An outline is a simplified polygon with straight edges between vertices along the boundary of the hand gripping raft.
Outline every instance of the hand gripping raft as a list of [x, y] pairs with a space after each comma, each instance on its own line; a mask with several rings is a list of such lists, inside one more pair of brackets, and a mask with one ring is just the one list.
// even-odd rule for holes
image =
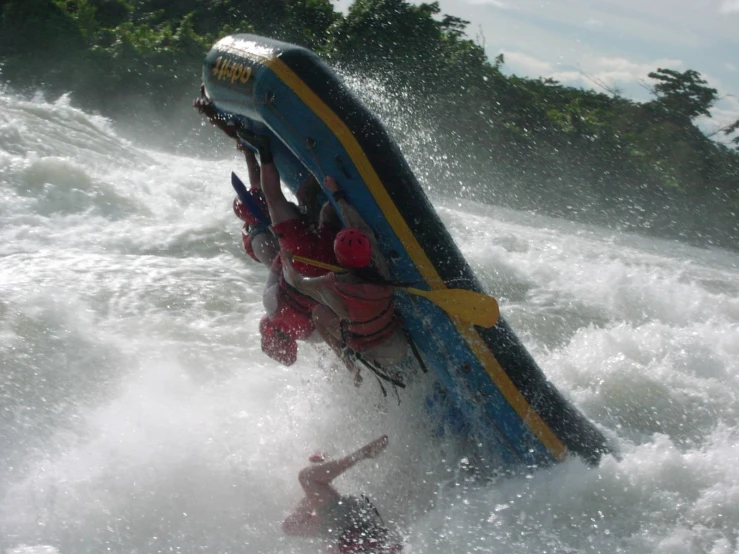
[[[349, 201], [373, 229], [395, 282], [416, 284], [416, 288], [431, 291], [458, 289], [485, 293], [434, 210], [397, 147], [380, 122], [317, 56], [306, 49], [252, 35], [233, 35], [220, 40], [205, 58], [203, 75], [206, 93], [220, 112], [248, 131], [270, 135], [274, 158], [285, 184], [295, 191], [311, 172], [321, 181], [326, 174], [337, 178]], [[398, 303], [407, 330], [425, 363], [453, 398], [491, 465], [547, 465], [577, 454], [592, 464], [611, 449], [601, 432], [559, 394], [501, 316], [491, 328], [478, 327], [452, 315], [421, 295], [398, 291]]]

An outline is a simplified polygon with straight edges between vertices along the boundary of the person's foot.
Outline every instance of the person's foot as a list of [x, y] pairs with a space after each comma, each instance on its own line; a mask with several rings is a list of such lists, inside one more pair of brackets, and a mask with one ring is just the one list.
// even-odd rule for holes
[[208, 98], [200, 97], [193, 101], [193, 107], [200, 113], [208, 117], [214, 117], [217, 113], [215, 108]]
[[365, 459], [373, 458], [377, 456], [384, 451], [388, 444], [388, 435], [384, 435], [379, 438], [373, 441], [360, 449], [361, 456]]
[[193, 107], [199, 111], [199, 113], [203, 114], [209, 117], [213, 117], [216, 113], [215, 107], [213, 105], [210, 99], [206, 96], [204, 84], [200, 86], [200, 96], [193, 101]]

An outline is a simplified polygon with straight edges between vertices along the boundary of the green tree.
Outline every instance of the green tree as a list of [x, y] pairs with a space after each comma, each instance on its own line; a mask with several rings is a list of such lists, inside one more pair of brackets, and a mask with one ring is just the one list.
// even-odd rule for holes
[[329, 0], [288, 0], [285, 11], [283, 30], [276, 37], [286, 41], [306, 47], [313, 50], [322, 50], [326, 45], [329, 33], [329, 28], [342, 17], [335, 11]]
[[[35, 87], [42, 86], [59, 93], [62, 88], [61, 83], [79, 71], [88, 55], [89, 42], [76, 14], [68, 12], [64, 3], [51, 0], [10, 0], [1, 4], [0, 19], [0, 61], [3, 67], [3, 78], [17, 85]], [[89, 18], [85, 18], [85, 22], [89, 24]]]
[[701, 115], [710, 116], [710, 110], [717, 98], [717, 90], [706, 86], [707, 82], [701, 78], [700, 73], [693, 70], [682, 72], [670, 69], [658, 68], [656, 72], [652, 72], [647, 75], [658, 82], [653, 88], [653, 92], [657, 96], [656, 107], [664, 111], [666, 115], [691, 120]]
[[[723, 129], [723, 133], [727, 136], [739, 130], [739, 118], [737, 121]], [[736, 145], [736, 149], [739, 150], [739, 135], [734, 137], [731, 142]]]

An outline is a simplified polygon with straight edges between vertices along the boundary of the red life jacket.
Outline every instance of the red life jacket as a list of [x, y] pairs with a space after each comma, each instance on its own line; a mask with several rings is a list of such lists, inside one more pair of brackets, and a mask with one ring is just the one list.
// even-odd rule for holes
[[284, 277], [280, 276], [279, 287], [277, 294], [278, 302], [278, 310], [273, 317], [273, 319], [278, 319], [283, 322], [283, 327], [289, 330], [296, 340], [302, 340], [308, 337], [315, 328], [312, 319], [312, 310], [318, 304], [314, 299], [302, 294], [285, 282]]
[[273, 263], [270, 270], [280, 275], [277, 293], [277, 311], [271, 316], [264, 315], [260, 323], [260, 330], [262, 351], [274, 359], [285, 365], [292, 365], [297, 359], [297, 340], [305, 340], [312, 334], [315, 329], [312, 317], [312, 309], [317, 303], [311, 298], [302, 294], [286, 283], [282, 274], [282, 265], [279, 255]]
[[393, 296], [395, 287], [368, 283], [357, 284], [342, 282], [336, 278], [336, 274], [332, 273], [328, 284], [334, 293], [341, 298], [349, 313], [349, 317], [341, 322], [342, 339], [347, 346], [357, 352], [361, 352], [385, 342], [396, 330], [401, 322], [400, 316], [396, 313]]
[[[303, 217], [296, 217], [271, 226], [279, 241], [281, 248], [299, 256], [333, 265], [338, 265], [333, 249], [333, 245], [336, 229], [329, 225], [323, 225], [317, 229]], [[295, 260], [294, 265], [295, 269], [301, 274], [308, 277], [315, 277], [327, 274], [329, 270]]]
[[269, 269], [279, 276], [279, 286], [277, 292], [278, 309], [274, 317], [290, 323], [287, 327], [294, 327], [300, 329], [307, 329], [308, 326], [306, 320], [310, 322], [310, 331], [306, 334], [302, 332], [297, 333], [304, 336], [294, 336], [298, 340], [306, 338], [314, 329], [312, 321], [312, 310], [318, 303], [312, 298], [301, 293], [291, 286], [286, 282], [282, 273], [282, 266], [281, 257], [277, 256]]

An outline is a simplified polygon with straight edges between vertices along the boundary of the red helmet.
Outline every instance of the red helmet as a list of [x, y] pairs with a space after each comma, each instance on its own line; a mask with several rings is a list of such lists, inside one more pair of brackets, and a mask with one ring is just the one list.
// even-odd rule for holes
[[[269, 224], [269, 221], [264, 219], [264, 211], [266, 211], [266, 205], [262, 195], [250, 192], [248, 193], [254, 200], [255, 204], [251, 206], [244, 204], [238, 196], [234, 198], [233, 205], [234, 214], [250, 226], [255, 226], [261, 224]], [[259, 211], [255, 212], [254, 210], [260, 210], [262, 203], [265, 207], [261, 213]]]
[[275, 360], [287, 366], [294, 364], [297, 359], [297, 341], [283, 332], [271, 322], [270, 317], [266, 315], [262, 317], [259, 327], [262, 339], [261, 342], [262, 351]]
[[233, 210], [236, 216], [244, 222], [249, 223], [253, 219], [248, 211], [244, 205], [237, 196], [233, 201]]
[[334, 243], [334, 252], [340, 265], [346, 268], [361, 268], [370, 264], [372, 251], [371, 244], [368, 237], [360, 230], [353, 228], [348, 228], [339, 232], [336, 236]]

